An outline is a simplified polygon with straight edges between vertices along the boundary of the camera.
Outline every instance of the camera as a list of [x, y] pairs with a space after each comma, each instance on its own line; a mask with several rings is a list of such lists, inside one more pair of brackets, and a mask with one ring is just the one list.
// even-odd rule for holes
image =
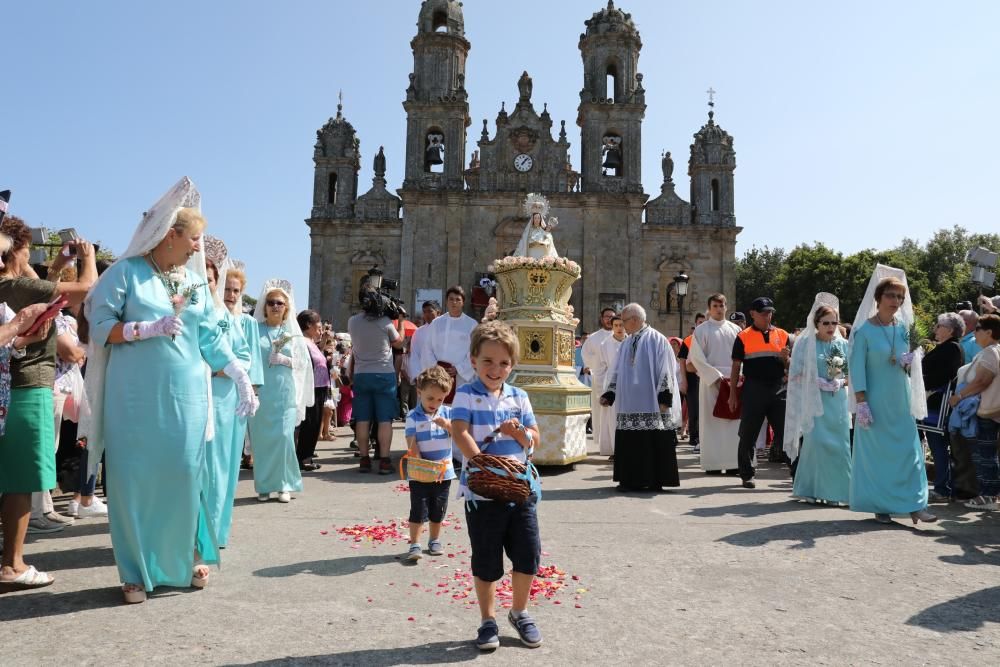
[[960, 301], [955, 304], [955, 308], [956, 312], [967, 310], [973, 310], [973, 305], [971, 301]]
[[361, 284], [359, 299], [363, 312], [372, 317], [380, 317], [384, 316], [394, 319], [407, 315], [402, 300], [390, 293], [399, 289], [398, 280], [384, 279], [382, 271], [375, 265], [368, 272]]

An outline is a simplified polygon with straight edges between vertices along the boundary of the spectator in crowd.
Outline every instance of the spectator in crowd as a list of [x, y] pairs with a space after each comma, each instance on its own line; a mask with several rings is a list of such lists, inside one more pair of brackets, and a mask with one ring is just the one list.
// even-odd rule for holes
[[[935, 347], [925, 356], [922, 366], [924, 384], [928, 392], [927, 405], [929, 414], [939, 414], [941, 410], [945, 410], [949, 407], [942, 404], [942, 399], [948, 387], [952, 385], [964, 360], [964, 353], [960, 340], [963, 336], [965, 328], [964, 319], [955, 313], [940, 314], [934, 329]], [[934, 488], [929, 491], [929, 503], [948, 502], [953, 495], [948, 435], [932, 431], [925, 431], [925, 435], [934, 460]]]
[[322, 428], [322, 417], [330, 387], [330, 376], [325, 355], [320, 350], [317, 344], [322, 334], [321, 319], [316, 311], [306, 309], [300, 312], [297, 317], [298, 323], [302, 331], [312, 364], [313, 376], [312, 390], [314, 394], [313, 404], [306, 410], [305, 418], [299, 426], [296, 454], [302, 471], [314, 471], [319, 469], [320, 465], [314, 462], [315, 451]]
[[959, 342], [964, 354], [964, 359], [963, 363], [971, 363], [973, 359], [979, 352], [980, 348], [976, 342], [975, 335], [976, 326], [978, 322], [978, 314], [974, 311], [969, 309], [959, 311], [958, 315], [962, 318], [964, 325], [964, 329], [965, 333]]

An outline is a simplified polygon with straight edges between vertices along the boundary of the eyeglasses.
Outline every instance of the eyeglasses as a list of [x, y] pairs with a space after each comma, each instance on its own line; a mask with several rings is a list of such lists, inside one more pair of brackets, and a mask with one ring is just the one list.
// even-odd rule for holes
[[835, 320], [833, 321], [821, 321], [820, 324], [824, 326], [834, 326], [839, 325], [839, 321]]
[[887, 292], [882, 295], [885, 297], [895, 299], [901, 301], [905, 300], [905, 294], [897, 292]]
[[283, 307], [286, 305], [283, 301], [267, 300], [266, 305], [270, 307]]

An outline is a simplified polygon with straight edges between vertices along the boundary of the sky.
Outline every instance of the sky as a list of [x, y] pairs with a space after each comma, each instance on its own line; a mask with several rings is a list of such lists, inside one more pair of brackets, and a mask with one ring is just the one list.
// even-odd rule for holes
[[[210, 233], [225, 240], [232, 256], [246, 261], [251, 297], [268, 277], [288, 277], [305, 305], [310, 245], [305, 220], [311, 213], [315, 132], [335, 111], [342, 90], [345, 115], [359, 133], [362, 155], [359, 194], [371, 187], [373, 154], [384, 144], [391, 190], [401, 186], [405, 136], [404, 100], [420, 3], [416, 0], [265, 2], [261, 0], [95, 0], [88, 2], [41, 0], [6, 4], [0, 25], [0, 68], [4, 81], [0, 111], [0, 188], [13, 190], [10, 211], [35, 226], [72, 227], [116, 253], [125, 249], [143, 211], [184, 174], [200, 188]], [[734, 137], [738, 256], [753, 246], [786, 247], [819, 241], [843, 252], [895, 246], [904, 236], [926, 241], [935, 230], [957, 224], [975, 232], [996, 232], [1000, 94], [1000, 2], [844, 1], [836, 3], [630, 0], [615, 4], [632, 14], [644, 41], [638, 68], [644, 75], [647, 107], [643, 130], [643, 183], [651, 197], [659, 193], [661, 150], [673, 151], [679, 194], [687, 199], [686, 161], [692, 136], [706, 121], [708, 87], [716, 91], [716, 121]], [[600, 0], [465, 0], [465, 32], [472, 45], [465, 74], [472, 120], [465, 157], [469, 157], [487, 117], [491, 132], [502, 100], [511, 108], [517, 99], [517, 80], [524, 69], [533, 77], [536, 109], [547, 101], [555, 129], [566, 119], [574, 165], [580, 165], [576, 113], [583, 72], [577, 43], [585, 20], [607, 3]]]

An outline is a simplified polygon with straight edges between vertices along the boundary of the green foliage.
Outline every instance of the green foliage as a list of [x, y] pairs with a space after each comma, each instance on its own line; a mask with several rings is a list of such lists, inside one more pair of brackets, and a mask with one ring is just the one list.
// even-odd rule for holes
[[736, 303], [732, 308], [746, 311], [751, 301], [758, 296], [771, 296], [775, 301], [777, 310], [775, 320], [782, 327], [791, 330], [803, 326], [816, 293], [823, 291], [834, 293], [841, 302], [841, 321], [853, 322], [876, 262], [898, 267], [906, 272], [916, 318], [913, 335], [918, 339], [928, 338], [937, 314], [954, 311], [956, 302], [968, 300], [975, 302], [980, 290], [971, 281], [971, 267], [965, 260], [967, 250], [979, 246], [996, 251], [1000, 248], [1000, 234], [970, 234], [960, 226], [937, 231], [924, 246], [912, 239], [904, 239], [896, 248], [885, 250], [866, 249], [847, 256], [820, 243], [800, 245], [791, 250], [751, 247], [736, 264]]

